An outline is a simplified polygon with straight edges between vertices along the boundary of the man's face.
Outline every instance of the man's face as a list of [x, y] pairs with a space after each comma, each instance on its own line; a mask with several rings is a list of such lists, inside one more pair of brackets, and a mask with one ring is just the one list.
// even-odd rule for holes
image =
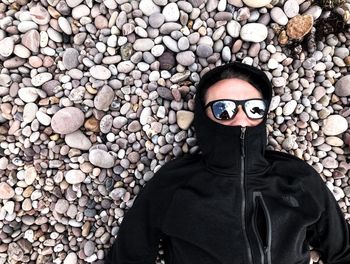
[[[240, 100], [254, 98], [262, 98], [261, 92], [249, 83], [243, 80], [235, 78], [228, 79], [224, 79], [217, 82], [208, 88], [205, 98], [205, 105], [211, 101], [219, 99], [231, 99]], [[209, 107], [206, 108], [206, 114], [213, 120], [224, 125], [237, 126], [237, 125], [246, 126], [255, 126], [261, 123], [262, 119], [253, 120], [248, 118], [242, 108], [242, 105], [239, 105], [237, 115], [231, 120], [219, 120], [214, 117], [211, 108]]]

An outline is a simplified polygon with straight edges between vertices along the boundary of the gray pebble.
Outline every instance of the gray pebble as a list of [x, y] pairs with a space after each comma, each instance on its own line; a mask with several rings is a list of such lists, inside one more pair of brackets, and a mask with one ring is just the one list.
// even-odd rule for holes
[[110, 105], [114, 99], [114, 93], [113, 89], [109, 86], [108, 85], [104, 85], [98, 92], [94, 99], [94, 104], [96, 108], [96, 109], [106, 111], [108, 110]]
[[79, 53], [76, 49], [72, 48], [69, 48], [65, 50], [63, 54], [62, 61], [66, 69], [69, 70], [78, 67], [79, 63], [78, 59]]
[[68, 209], [69, 205], [69, 202], [67, 200], [63, 199], [60, 199], [56, 202], [54, 210], [58, 213], [60, 214], [64, 214]]
[[[188, 66], [194, 63], [195, 61], [195, 54], [191, 51], [183, 51], [185, 52], [181, 52], [176, 55], [176, 59], [179, 64], [186, 66]], [[199, 47], [197, 50], [197, 54], [198, 56], [198, 51]]]
[[335, 84], [335, 94], [339, 96], [350, 96], [350, 85], [349, 87], [350, 79], [350, 75], [346, 75], [339, 79]]
[[85, 244], [83, 248], [84, 248], [84, 254], [88, 257], [92, 255], [94, 253], [95, 249], [95, 243], [93, 241], [89, 240], [85, 243]]
[[197, 46], [197, 48], [196, 52], [197, 56], [204, 58], [206, 58], [213, 54], [213, 50], [211, 46], [206, 45], [202, 44], [201, 44]]
[[94, 149], [89, 152], [89, 161], [94, 165], [98, 167], [105, 168], [109, 168], [113, 167], [114, 163], [114, 157], [112, 156], [107, 152], [103, 150], [99, 149]]
[[136, 132], [141, 130], [141, 126], [138, 120], [135, 120], [131, 122], [127, 127], [128, 131], [132, 132]]

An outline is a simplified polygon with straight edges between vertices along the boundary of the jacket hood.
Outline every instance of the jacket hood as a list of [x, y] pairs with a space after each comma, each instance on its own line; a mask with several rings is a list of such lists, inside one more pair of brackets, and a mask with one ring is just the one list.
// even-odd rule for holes
[[195, 130], [198, 145], [202, 153], [202, 161], [209, 170], [220, 174], [231, 175], [238, 175], [241, 171], [241, 160], [242, 148], [244, 148], [245, 156], [245, 173], [252, 174], [262, 172], [269, 166], [269, 162], [265, 158], [265, 152], [267, 141], [267, 137], [266, 124], [267, 116], [265, 116], [261, 123], [255, 126], [247, 126], [245, 132], [244, 139], [241, 139], [242, 126], [232, 126], [224, 125], [214, 121], [208, 117], [204, 109], [203, 95], [208, 88], [219, 80], [220, 73], [224, 70], [228, 68], [235, 72], [238, 71], [249, 75], [256, 85], [259, 85], [258, 89], [262, 92], [263, 98], [268, 101], [268, 110], [270, 105], [272, 96], [272, 87], [271, 83], [264, 72], [252, 66], [238, 62], [232, 62], [214, 68], [205, 73], [202, 77], [196, 88], [194, 115], [193, 125]]

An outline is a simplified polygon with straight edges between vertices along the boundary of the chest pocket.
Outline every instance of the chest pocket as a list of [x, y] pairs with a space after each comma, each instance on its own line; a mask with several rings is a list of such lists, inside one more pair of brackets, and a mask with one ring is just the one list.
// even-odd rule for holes
[[[314, 212], [310, 209], [307, 211], [302, 205], [302, 201], [308, 201], [308, 195], [301, 191], [293, 193], [286, 193], [277, 197], [270, 195], [274, 192], [269, 192], [253, 191], [253, 212], [252, 225], [261, 256], [261, 263], [270, 264], [272, 259], [271, 254], [273, 253], [275, 259], [290, 259], [291, 256], [297, 257], [308, 254], [305, 246], [306, 226], [314, 221]], [[281, 250], [282, 247], [290, 250]]]
[[257, 191], [253, 193], [253, 204], [254, 208], [253, 217], [253, 229], [257, 239], [260, 252], [261, 256], [261, 263], [265, 264], [266, 263], [270, 264], [271, 262], [271, 219], [268, 210], [261, 192]]

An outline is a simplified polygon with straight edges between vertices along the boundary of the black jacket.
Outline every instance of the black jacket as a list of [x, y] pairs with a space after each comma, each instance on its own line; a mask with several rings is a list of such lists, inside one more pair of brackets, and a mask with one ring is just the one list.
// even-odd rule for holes
[[[290, 154], [270, 150], [266, 150], [267, 137], [265, 120], [255, 127], [226, 126], [213, 121], [206, 116], [200, 100], [201, 94], [208, 82], [214, 75], [204, 76], [197, 87], [195, 99], [195, 109], [194, 126], [201, 153], [193, 154], [170, 160], [157, 171], [151, 180], [147, 182], [136, 197], [132, 206], [125, 214], [114, 243], [105, 259], [105, 264], [154, 264], [157, 255], [159, 240], [163, 240], [165, 264], [309, 264], [310, 256], [309, 245], [319, 252], [324, 264], [350, 264], [350, 239], [349, 226], [333, 195], [314, 168], [304, 161]], [[265, 84], [260, 86], [266, 99], [271, 100], [272, 89], [265, 79]], [[234, 67], [245, 67], [235, 63]], [[223, 70], [218, 67], [217, 71]], [[262, 73], [256, 72], [257, 76]]]

